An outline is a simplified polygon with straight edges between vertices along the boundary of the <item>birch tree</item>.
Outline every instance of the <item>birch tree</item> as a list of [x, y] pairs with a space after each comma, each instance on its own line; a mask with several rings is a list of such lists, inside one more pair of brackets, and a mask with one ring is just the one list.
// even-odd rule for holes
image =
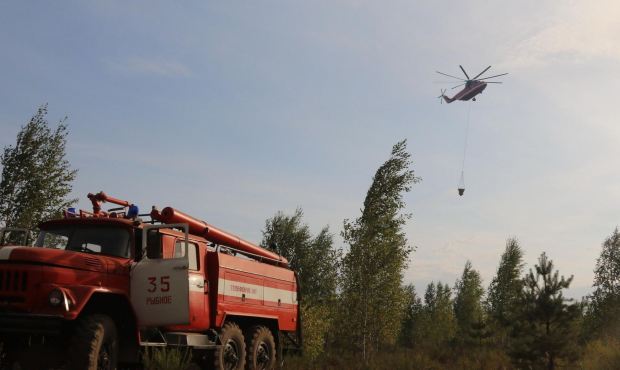
[[406, 294], [402, 288], [403, 276], [412, 249], [408, 242], [403, 228], [411, 215], [403, 212], [405, 205], [403, 197], [419, 179], [411, 168], [411, 156], [406, 149], [406, 141], [402, 141], [393, 146], [390, 157], [376, 172], [365, 199], [361, 216], [353, 220], [345, 220], [342, 236], [349, 249], [348, 253], [343, 257], [342, 274], [341, 314], [347, 324], [343, 326], [340, 337], [350, 344], [350, 348], [360, 352], [365, 360], [384, 345], [393, 345], [398, 337], [406, 301]]
[[58, 215], [65, 209], [77, 200], [68, 198], [72, 188], [72, 183], [76, 176], [77, 170], [72, 169], [69, 162], [66, 158], [66, 141], [68, 133], [66, 118], [60, 121], [55, 128], [51, 128], [46, 119], [47, 111], [47, 105], [42, 105], [27, 124], [18, 132], [15, 145], [5, 147], [0, 157], [0, 163], [2, 167], [2, 178], [0, 182], [0, 220], [8, 226], [25, 228], [32, 231], [40, 222]]

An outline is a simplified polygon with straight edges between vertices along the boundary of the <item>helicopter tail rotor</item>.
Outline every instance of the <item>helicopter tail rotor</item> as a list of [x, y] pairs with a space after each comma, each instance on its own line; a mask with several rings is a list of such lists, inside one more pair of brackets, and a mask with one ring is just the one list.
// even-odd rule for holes
[[437, 98], [441, 99], [440, 100], [440, 104], [443, 104], [444, 98], [445, 95], [444, 95], [446, 91], [446, 89], [441, 89], [441, 93]]

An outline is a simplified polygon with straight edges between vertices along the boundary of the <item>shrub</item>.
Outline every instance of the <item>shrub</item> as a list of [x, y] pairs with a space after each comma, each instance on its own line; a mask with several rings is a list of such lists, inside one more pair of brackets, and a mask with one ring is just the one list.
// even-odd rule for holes
[[302, 305], [301, 306], [302, 313], [304, 354], [310, 360], [318, 358], [324, 352], [326, 339], [331, 323], [331, 314], [330, 307], [325, 304], [320, 304], [312, 306]]

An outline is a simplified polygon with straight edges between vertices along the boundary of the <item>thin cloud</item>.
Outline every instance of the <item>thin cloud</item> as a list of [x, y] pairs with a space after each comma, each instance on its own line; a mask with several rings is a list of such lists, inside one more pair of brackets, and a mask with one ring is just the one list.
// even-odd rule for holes
[[159, 59], [139, 57], [131, 57], [121, 61], [115, 61], [109, 62], [110, 66], [115, 70], [127, 73], [152, 74], [156, 75], [173, 77], [176, 76], [185, 77], [190, 76], [192, 72], [189, 67], [179, 62], [175, 61]]
[[517, 44], [506, 60], [505, 65], [515, 68], [542, 67], [554, 62], [566, 60], [577, 62], [583, 62], [595, 58], [609, 58], [613, 60], [620, 60], [620, 24], [617, 20], [620, 13], [620, 3], [611, 1], [604, 4], [595, 4], [587, 2], [574, 2], [569, 6], [559, 7], [557, 14], [553, 17], [548, 26]]

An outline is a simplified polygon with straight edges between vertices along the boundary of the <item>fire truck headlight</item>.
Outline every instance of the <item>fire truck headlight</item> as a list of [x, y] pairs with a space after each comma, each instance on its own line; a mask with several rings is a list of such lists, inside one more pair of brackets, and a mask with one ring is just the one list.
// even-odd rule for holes
[[53, 307], [65, 306], [64, 307], [67, 312], [69, 309], [69, 301], [66, 295], [61, 289], [57, 288], [56, 288], [50, 292], [48, 297], [50, 305]]

